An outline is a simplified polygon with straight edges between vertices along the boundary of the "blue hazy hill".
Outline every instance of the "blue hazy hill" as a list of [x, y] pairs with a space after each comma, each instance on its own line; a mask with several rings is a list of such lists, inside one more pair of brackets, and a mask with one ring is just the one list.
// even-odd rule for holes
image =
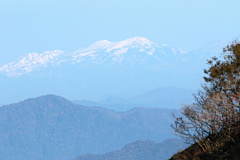
[[171, 130], [170, 125], [173, 121], [172, 112], [177, 112], [177, 110], [164, 109], [158, 108], [135, 108], [125, 112], [117, 112], [112, 110], [96, 107], [86, 107], [74, 104], [64, 98], [53, 95], [40, 96], [42, 97], [33, 98], [17, 103], [4, 106], [0, 108], [0, 159], [15, 160], [37, 159], [46, 160], [56, 159], [61, 160], [72, 159], [80, 155], [88, 153], [103, 153], [118, 149], [128, 143], [138, 140], [150, 140], [160, 142], [168, 138], [172, 138]]

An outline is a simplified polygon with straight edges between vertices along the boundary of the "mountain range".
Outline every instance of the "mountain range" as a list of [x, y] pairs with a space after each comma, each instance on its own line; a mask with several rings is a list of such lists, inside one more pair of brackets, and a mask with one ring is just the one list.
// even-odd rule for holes
[[195, 51], [184, 51], [180, 49], [172, 47], [166, 44], [157, 44], [143, 37], [134, 37], [118, 42], [112, 42], [105, 40], [96, 42], [89, 46], [78, 49], [72, 52], [59, 50], [47, 51], [40, 53], [29, 53], [15, 61], [0, 66], [0, 83], [5, 85], [1, 86], [0, 99], [1, 104], [11, 103], [30, 97], [35, 97], [46, 94], [53, 94], [62, 95], [68, 99], [77, 100], [85, 99], [89, 100], [100, 101], [112, 97], [129, 98], [159, 87], [175, 87], [187, 89], [199, 89], [203, 74], [203, 70], [206, 66], [206, 59], [212, 56], [220, 54], [225, 44], [224, 42], [214, 43], [209, 44]]
[[172, 130], [170, 126], [173, 121], [172, 112], [179, 114], [178, 110], [174, 109], [150, 108], [136, 108], [123, 112], [117, 112], [112, 110], [96, 107], [87, 107], [74, 104], [65, 98], [53, 95], [46, 95], [35, 98], [31, 98], [17, 103], [2, 106], [0, 109], [0, 159], [15, 160], [26, 160], [30, 159], [41, 160], [49, 160], [56, 159], [60, 160], [73, 159], [80, 155], [90, 153], [97, 154], [104, 153], [119, 149], [126, 144], [139, 140], [149, 140], [159, 142], [161, 142], [169, 138], [173, 138]]
[[[117, 42], [99, 41], [87, 47], [78, 49], [72, 52], [59, 50], [47, 51], [40, 53], [29, 53], [15, 61], [1, 66], [0, 71], [0, 82], [1, 86], [0, 103], [5, 105], [0, 108], [0, 159], [17, 160], [36, 159], [45, 160], [56, 159], [60, 160], [73, 159], [80, 155], [91, 154], [102, 154], [115, 150], [111, 155], [122, 155], [123, 150], [117, 151], [125, 145], [135, 141], [140, 142], [147, 140], [145, 145], [156, 146], [160, 142], [173, 137], [170, 126], [173, 121], [172, 112], [179, 114], [178, 108], [180, 102], [191, 102], [190, 93], [199, 87], [203, 74], [203, 69], [207, 58], [220, 54], [224, 46], [222, 42], [208, 45], [198, 50], [187, 52], [170, 46], [166, 44], [157, 44], [143, 37], [136, 37]], [[134, 143], [130, 146], [141, 146], [145, 143]], [[28, 99], [18, 103], [8, 104], [22, 99]], [[73, 102], [66, 99], [77, 100]], [[38, 97], [29, 99], [27, 97]], [[54, 95], [62, 95], [62, 97]]]
[[188, 104], [193, 102], [193, 96], [192, 94], [196, 91], [194, 90], [185, 89], [173, 87], [160, 87], [155, 89], [147, 91], [138, 95], [126, 98], [116, 97], [110, 97], [104, 100], [98, 101], [80, 100], [76, 100], [72, 102], [78, 104], [85, 106], [95, 106], [112, 109], [120, 111], [126, 111], [136, 107], [142, 107], [149, 108], [156, 107], [163, 108], [167, 108], [171, 109], [178, 108], [183, 104]]
[[60, 65], [69, 64], [81, 63], [82, 66], [87, 66], [93, 64], [100, 64], [102, 65], [107, 63], [121, 63], [126, 62], [132, 64], [138, 63], [142, 63], [146, 62], [146, 59], [151, 58], [153, 62], [164, 62], [165, 56], [170, 56], [174, 55], [178, 57], [187, 52], [174, 48], [170, 47], [167, 45], [160, 45], [156, 44], [145, 38], [141, 37], [136, 37], [117, 42], [112, 42], [105, 40], [99, 41], [93, 44], [86, 48], [79, 49], [72, 53], [67, 53], [64, 51], [57, 50], [42, 52], [44, 53], [31, 53], [21, 58], [16, 62], [14, 62], [4, 65], [0, 68], [0, 71], [8, 76], [12, 77], [16, 77], [24, 75], [32, 72], [37, 69], [47, 67], [51, 65], [56, 66]]
[[181, 150], [185, 149], [188, 145], [186, 144], [182, 141], [178, 139], [168, 139], [163, 142], [159, 143], [152, 141], [147, 140], [143, 141], [139, 140], [129, 144], [126, 144], [122, 149], [103, 154], [90, 154], [82, 155], [76, 158], [75, 160], [165, 160], [169, 158], [174, 154]]

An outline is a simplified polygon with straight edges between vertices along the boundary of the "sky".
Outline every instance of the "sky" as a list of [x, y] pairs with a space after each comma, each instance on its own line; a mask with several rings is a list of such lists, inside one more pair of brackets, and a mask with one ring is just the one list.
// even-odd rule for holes
[[36, 52], [40, 53], [44, 51], [58, 49], [66, 51], [73, 51], [79, 48], [85, 47], [99, 40], [119, 41], [136, 36], [142, 36], [147, 38], [156, 43], [165, 43], [178, 48], [189, 51], [200, 48], [207, 43], [221, 40], [230, 41], [240, 36], [240, 12], [239, 8], [240, 4], [240, 0], [144, 0], [76, 0], [0, 0], [0, 65], [15, 61], [21, 56], [31, 52]]

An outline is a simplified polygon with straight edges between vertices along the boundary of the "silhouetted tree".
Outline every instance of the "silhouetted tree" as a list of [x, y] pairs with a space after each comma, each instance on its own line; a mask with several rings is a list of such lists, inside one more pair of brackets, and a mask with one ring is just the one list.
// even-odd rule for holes
[[[175, 122], [172, 127], [177, 135], [181, 137], [185, 138], [187, 143], [198, 143], [201, 148], [205, 151], [211, 152], [214, 148], [222, 145], [224, 141], [231, 140], [231, 135], [234, 131], [234, 126], [236, 122], [240, 120], [240, 116], [239, 112], [240, 108], [239, 103], [240, 105], [240, 44], [238, 41], [234, 41], [223, 49], [223, 54], [221, 58], [213, 57], [206, 63], [211, 66], [203, 71], [206, 75], [204, 78], [205, 82], [202, 86], [202, 90], [194, 95], [195, 103], [188, 105], [184, 105], [181, 109], [182, 117], [175, 116]], [[213, 142], [214, 135], [216, 135], [221, 132], [223, 138], [217, 142]]]

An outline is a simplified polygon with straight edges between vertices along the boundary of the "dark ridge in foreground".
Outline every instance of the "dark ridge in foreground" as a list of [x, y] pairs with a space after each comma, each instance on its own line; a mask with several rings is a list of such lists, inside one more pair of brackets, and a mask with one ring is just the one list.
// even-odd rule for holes
[[80, 156], [74, 160], [164, 160], [170, 157], [180, 149], [184, 149], [188, 146], [182, 141], [178, 139], [168, 139], [161, 143], [157, 143], [153, 141], [136, 141], [132, 143], [126, 145], [120, 150], [115, 151], [100, 155], [101, 154], [88, 154]]
[[[235, 132], [231, 135], [231, 136], [234, 141], [228, 141], [223, 144], [223, 146], [219, 147], [211, 153], [206, 153], [202, 151], [200, 147], [196, 144], [194, 144], [183, 151], [176, 154], [170, 159], [168, 160], [240, 160], [240, 123], [237, 123]], [[221, 133], [219, 133], [217, 138], [214, 141], [218, 142], [221, 137]]]

